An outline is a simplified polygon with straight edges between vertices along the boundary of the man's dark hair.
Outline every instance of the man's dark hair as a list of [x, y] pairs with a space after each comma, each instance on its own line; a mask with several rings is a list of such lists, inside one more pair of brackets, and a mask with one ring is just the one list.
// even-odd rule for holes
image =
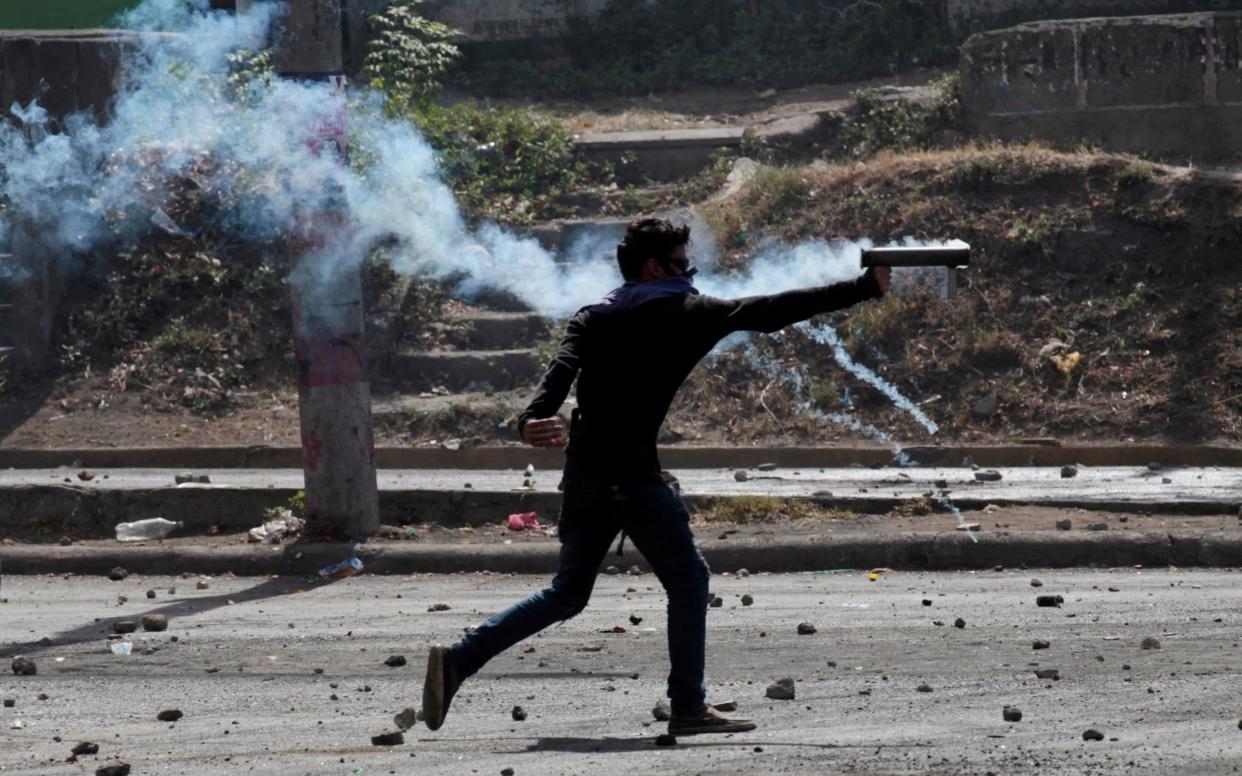
[[641, 276], [643, 267], [650, 258], [655, 258], [661, 262], [665, 262], [677, 248], [688, 244], [690, 237], [690, 227], [686, 225], [676, 226], [666, 219], [645, 218], [634, 221], [627, 226], [626, 234], [617, 247], [617, 260], [621, 274], [626, 281], [637, 281]]

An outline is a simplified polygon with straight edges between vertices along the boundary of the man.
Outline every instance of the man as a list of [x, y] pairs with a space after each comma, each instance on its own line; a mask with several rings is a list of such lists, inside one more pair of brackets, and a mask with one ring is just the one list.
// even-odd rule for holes
[[[597, 304], [583, 308], [572, 319], [533, 401], [518, 419], [521, 437], [534, 447], [567, 447], [559, 535], [561, 544], [559, 568], [550, 586], [490, 618], [451, 647], [434, 646], [429, 655], [422, 710], [429, 729], [439, 729], [460, 683], [501, 652], [554, 623], [573, 617], [586, 607], [601, 563], [616, 536], [623, 531], [647, 560], [668, 594], [669, 695], [671, 702], [670, 734], [726, 733], [754, 730], [754, 722], [722, 716], [705, 702], [704, 661], [709, 569], [695, 544], [686, 508], [663, 480], [656, 447], [657, 434], [675, 394], [695, 365], [724, 337], [737, 330], [771, 332], [819, 314], [882, 296], [889, 286], [890, 269], [875, 267], [854, 282], [734, 300], [701, 297], [691, 281], [696, 270], [686, 256], [690, 228], [658, 219], [643, 219], [630, 224], [616, 254], [625, 283]], [[557, 414], [576, 377], [578, 401], [568, 433]]]

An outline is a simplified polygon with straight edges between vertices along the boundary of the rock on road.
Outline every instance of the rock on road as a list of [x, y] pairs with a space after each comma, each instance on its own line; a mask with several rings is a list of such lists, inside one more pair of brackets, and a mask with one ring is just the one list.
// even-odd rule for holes
[[[664, 597], [654, 576], [603, 576], [585, 614], [514, 648], [464, 685], [442, 730], [413, 727], [398, 747], [373, 747], [371, 737], [391, 728], [393, 714], [418, 703], [426, 646], [454, 639], [466, 627], [544, 583], [544, 578], [497, 575], [357, 577], [326, 585], [301, 579], [215, 579], [202, 591], [191, 580], [164, 578], [5, 577], [0, 592], [0, 696], [16, 703], [0, 710], [0, 773], [53, 775], [127, 761], [135, 774], [229, 774], [252, 770], [270, 774], [461, 773], [570, 774], [622, 768], [628, 773], [1095, 773], [1233, 773], [1242, 756], [1242, 679], [1237, 671], [1242, 637], [1242, 589], [1235, 571], [1117, 570], [880, 573], [873, 583], [865, 572], [712, 577], [712, 589], [725, 605], [709, 609], [708, 700], [731, 699], [761, 726], [750, 734], [679, 739], [677, 745], [656, 747], [652, 707], [663, 695], [666, 664]], [[108, 647], [113, 622], [154, 612], [169, 616], [168, 631], [131, 633], [132, 655], [114, 655]], [[796, 682], [796, 701], [768, 700], [765, 688], [786, 675]], [[35, 659], [39, 673], [21, 677], [8, 670], [16, 654]], [[99, 752], [65, 765], [72, 748], [81, 741], [98, 742]], [[1036, 608], [1035, 593], [1063, 595], [1061, 608]], [[166, 708], [184, 713], [175, 723], [155, 719]], [[1003, 720], [1005, 706], [1022, 709], [1021, 722]], [[1035, 670], [1056, 669], [1060, 680], [1036, 678]], [[385, 665], [391, 655], [405, 655], [408, 666]], [[815, 625], [815, 634], [798, 635], [801, 621]], [[1103, 740], [1083, 740], [1087, 730], [1102, 732]], [[525, 721], [514, 721], [513, 707], [525, 709]]]

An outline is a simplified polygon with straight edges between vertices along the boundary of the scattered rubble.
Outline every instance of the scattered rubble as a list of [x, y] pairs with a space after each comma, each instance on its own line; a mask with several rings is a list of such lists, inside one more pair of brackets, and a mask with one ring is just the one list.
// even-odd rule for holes
[[1063, 596], [1059, 595], [1042, 595], [1036, 597], [1036, 605], [1039, 607], [1060, 607], [1064, 602]]
[[713, 608], [719, 608], [723, 606], [723, 599], [718, 596], [713, 596], [709, 602], [709, 606]]
[[1082, 733], [1082, 739], [1085, 741], [1102, 741], [1104, 737], [1103, 733], [1094, 729], [1088, 729]]
[[749, 473], [744, 470], [736, 470], [734, 473], [734, 477], [735, 481], [739, 482], [743, 482], [748, 481], [750, 477]]
[[1078, 472], [1078, 467], [1074, 465], [1066, 465], [1061, 468], [1060, 474], [1062, 478], [1072, 478], [1077, 476]]
[[391, 667], [401, 667], [407, 664], [406, 658], [402, 655], [392, 655], [384, 660], [385, 665]]
[[166, 631], [169, 625], [169, 621], [166, 615], [155, 613], [143, 615], [141, 620], [143, 631], [158, 632]]
[[1067, 531], [1071, 530], [1072, 526], [1072, 521], [1068, 518], [1056, 520], [1055, 526], [1057, 530]]
[[1062, 677], [1058, 669], [1036, 669], [1034, 672], [1035, 676], [1040, 679], [1050, 679], [1054, 681], [1059, 681]]
[[677, 740], [673, 735], [665, 733], [666, 734], [661, 734], [656, 737], [655, 742], [657, 746], [673, 746], [677, 744]]
[[929, 693], [933, 692], [933, 688], [929, 684], [925, 683], [921, 683], [916, 687], [916, 691], [922, 693]]
[[1048, 640], [1037, 639], [1032, 642], [1032, 650], [1042, 650], [1050, 648], [1051, 644]]
[[519, 705], [515, 705], [511, 711], [511, 716], [513, 720], [519, 722], [527, 720], [527, 712]]
[[620, 568], [614, 565], [610, 565], [603, 570], [606, 575], [618, 575], [622, 572]]
[[98, 768], [95, 772], [95, 776], [129, 776], [132, 767], [127, 763], [120, 763], [114, 765], [106, 766]]
[[91, 755], [96, 755], [99, 751], [99, 745], [93, 742], [86, 741], [76, 744], [71, 750], [72, 756]]
[[29, 676], [37, 674], [37, 666], [34, 660], [24, 656], [17, 656], [12, 661], [11, 666], [12, 674], [20, 676]]
[[395, 715], [393, 719], [395, 726], [402, 731], [408, 730], [414, 727], [420, 717], [418, 710], [411, 707], [407, 707], [402, 711]]
[[1043, 586], [1042, 581], [1037, 578], [1033, 578], [1030, 582], [1030, 586], [1033, 587], [1038, 588]]
[[1023, 716], [1021, 710], [1013, 706], [1004, 706], [1002, 713], [1003, 721], [1012, 722], [1018, 722], [1022, 720]]
[[775, 471], [778, 467], [778, 465], [774, 463], [762, 463], [755, 467], [759, 471], [764, 472], [768, 472]]
[[751, 606], [754, 602], [754, 598], [749, 594], [743, 594], [740, 599], [743, 606]]
[[113, 631], [118, 634], [126, 634], [136, 632], [138, 628], [138, 624], [136, 621], [128, 620], [120, 620], [113, 623]]
[[3, 701], [3, 708], [11, 708], [15, 707], [15, 699], [11, 698], [4, 698]]
[[652, 714], [655, 720], [660, 721], [668, 721], [671, 717], [671, 710], [667, 701], [661, 700], [656, 703], [652, 710]]
[[959, 629], [963, 629], [966, 627], [966, 623], [964, 619], [959, 617], [954, 620], [954, 627]]
[[802, 622], [797, 625], [797, 631], [798, 635], [812, 635], [817, 632], [817, 628], [812, 624], [808, 622]]
[[720, 712], [733, 712], [737, 710], [738, 706], [736, 702], [737, 701], [729, 700], [716, 703], [710, 704], [713, 709]]
[[113, 568], [108, 574], [108, 578], [112, 581], [121, 581], [125, 579], [129, 576], [129, 572], [122, 567], [118, 567]]
[[209, 589], [209, 584], [207, 580], [199, 580], [196, 584], [196, 589], [200, 590], [204, 590]]
[[94, 472], [87, 470], [82, 470], [77, 475], [78, 479], [82, 481], [89, 481], [93, 480], [96, 476]]
[[199, 475], [189, 472], [185, 472], [174, 475], [174, 483], [178, 485], [185, 484], [210, 484], [211, 481], [209, 475]]
[[154, 589], [148, 589], [146, 592], [146, 597], [149, 599], [154, 599], [158, 596]]
[[794, 679], [785, 677], [778, 680], [767, 688], [766, 693], [767, 698], [778, 700], [794, 700], [796, 695]]
[[1162, 648], [1161, 642], [1157, 638], [1151, 637], [1147, 637], [1142, 640], [1140, 646], [1142, 650], [1158, 650]]
[[165, 722], [175, 722], [179, 720], [184, 716], [182, 711], [178, 709], [167, 709], [158, 712], [156, 716], [157, 720]]
[[1087, 525], [1085, 530], [1094, 531], [1106, 531], [1109, 527], [1107, 523], [1101, 522], [1096, 522]]
[[448, 611], [452, 608], [448, 604], [442, 603], [435, 603], [428, 607], [427, 612], [439, 612]]
[[1001, 473], [995, 470], [983, 470], [974, 472], [976, 480], [986, 482], [995, 482], [1000, 481], [1004, 478]]
[[373, 746], [396, 746], [404, 743], [404, 736], [402, 732], [398, 731], [385, 731], [377, 735], [371, 737], [371, 742]]
[[636, 626], [642, 623], [644, 618], [631, 614], [629, 617], [629, 621], [632, 625]]

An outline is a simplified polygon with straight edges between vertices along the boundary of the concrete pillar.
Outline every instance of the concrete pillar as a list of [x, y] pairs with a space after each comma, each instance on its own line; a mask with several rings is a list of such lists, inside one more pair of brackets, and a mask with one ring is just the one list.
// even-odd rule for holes
[[[291, 248], [295, 346], [298, 367], [299, 403], [307, 511], [311, 519], [331, 524], [342, 539], [363, 540], [378, 531], [379, 516], [361, 287], [357, 257], [346, 255], [348, 220], [339, 200], [326, 185], [323, 200], [298, 217], [292, 229]], [[288, 0], [275, 58], [276, 68], [284, 76], [337, 83], [339, 104], [326, 111], [322, 126], [307, 128], [307, 142], [315, 149], [329, 138], [341, 152], [342, 163], [348, 163], [343, 70], [342, 7], [340, 0]], [[238, 0], [238, 11], [245, 11], [249, 0]]]

